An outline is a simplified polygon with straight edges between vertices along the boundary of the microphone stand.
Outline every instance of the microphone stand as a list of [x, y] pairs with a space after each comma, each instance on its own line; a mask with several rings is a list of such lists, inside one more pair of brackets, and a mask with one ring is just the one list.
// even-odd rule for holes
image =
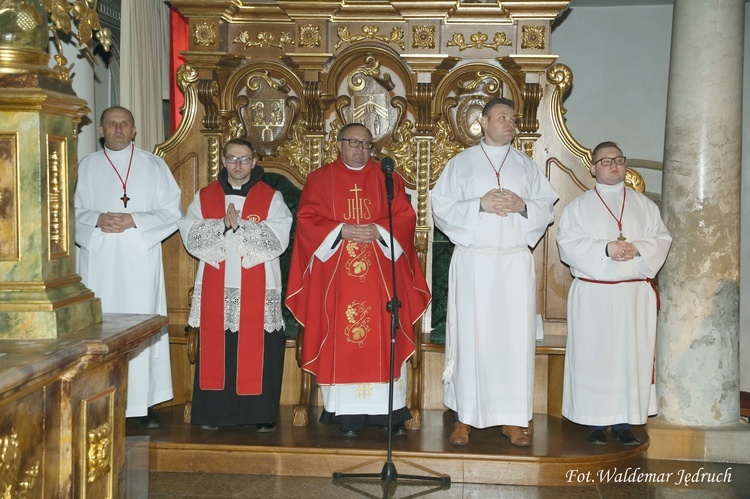
[[393, 160], [389, 157], [384, 157], [382, 161], [382, 169], [385, 174], [385, 182], [388, 206], [388, 216], [390, 240], [392, 287], [393, 291], [392, 298], [387, 304], [387, 309], [391, 314], [390, 337], [390, 346], [388, 414], [387, 443], [387, 454], [386, 461], [380, 473], [348, 473], [334, 472], [332, 476], [333, 480], [344, 478], [374, 478], [379, 477], [384, 483], [384, 499], [388, 498], [388, 490], [390, 483], [395, 482], [398, 478], [428, 481], [435, 481], [450, 485], [451, 477], [447, 475], [435, 476], [399, 475], [392, 459], [393, 419], [394, 375], [396, 332], [399, 324], [398, 313], [401, 303], [397, 295], [396, 266], [393, 231], [394, 233], [392, 203], [394, 196], [394, 187], [392, 173], [394, 166]]

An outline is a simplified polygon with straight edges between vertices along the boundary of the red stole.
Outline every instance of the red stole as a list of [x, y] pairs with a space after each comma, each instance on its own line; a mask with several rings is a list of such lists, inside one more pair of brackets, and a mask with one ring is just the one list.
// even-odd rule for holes
[[[241, 268], [241, 292], [236, 386], [238, 395], [256, 395], [262, 392], [264, 342], [265, 264], [260, 264], [248, 269]], [[225, 360], [224, 294], [225, 272], [225, 262], [221, 262], [218, 269], [208, 265], [204, 266], [201, 297], [200, 366], [199, 379], [201, 390], [223, 390], [225, 385]], [[275, 190], [266, 184], [258, 181], [248, 192], [241, 213], [241, 219], [258, 222], [266, 219]], [[223, 219], [226, 213], [224, 189], [216, 180], [199, 192], [203, 219]]]

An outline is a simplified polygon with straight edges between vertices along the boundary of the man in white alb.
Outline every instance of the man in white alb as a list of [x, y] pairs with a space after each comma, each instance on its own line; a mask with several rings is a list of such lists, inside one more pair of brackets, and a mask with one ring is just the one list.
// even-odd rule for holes
[[[137, 133], [131, 111], [115, 105], [102, 113], [99, 131], [104, 140], [104, 149], [87, 155], [79, 163], [75, 199], [75, 241], [79, 248], [79, 272], [83, 281], [101, 300], [103, 313], [167, 314], [161, 242], [178, 229], [176, 223], [181, 217], [181, 192], [164, 160], [135, 146], [132, 141]], [[159, 427], [160, 423], [151, 406], [172, 398], [168, 335], [166, 328], [133, 351], [129, 363], [126, 417], [142, 417], [141, 422], [147, 428]]]
[[567, 310], [568, 324], [562, 414], [571, 421], [589, 426], [588, 442], [601, 445], [606, 442], [606, 428], [612, 426], [612, 437], [625, 445], [639, 445], [639, 439], [633, 434], [631, 426], [645, 424], [648, 415], [656, 412], [653, 390], [653, 367], [658, 299], [652, 280], [665, 261], [671, 244], [671, 238], [660, 216], [658, 207], [645, 195], [625, 187], [627, 164], [621, 149], [613, 142], [603, 142], [593, 150], [590, 171], [596, 179], [596, 187], [573, 199], [563, 210], [557, 237], [561, 260], [568, 264], [575, 279], [569, 290]]
[[455, 245], [450, 267], [444, 374], [444, 404], [456, 412], [456, 420], [449, 442], [459, 445], [467, 445], [471, 427], [482, 428], [503, 425], [502, 434], [515, 446], [531, 446], [531, 434], [528, 430], [533, 411], [533, 398], [536, 320], [536, 284], [533, 258], [529, 248], [536, 245], [554, 219], [552, 207], [559, 197], [538, 166], [525, 154], [511, 146], [516, 131], [514, 102], [504, 97], [489, 100], [483, 109], [481, 123], [484, 137], [480, 144], [463, 151], [451, 159], [432, 190], [431, 201], [435, 224]]

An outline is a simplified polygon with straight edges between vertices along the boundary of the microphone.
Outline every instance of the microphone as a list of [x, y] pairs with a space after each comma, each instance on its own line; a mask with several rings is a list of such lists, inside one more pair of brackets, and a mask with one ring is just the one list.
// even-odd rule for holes
[[392, 173], [394, 169], [394, 160], [390, 157], [386, 156], [381, 159], [381, 166], [382, 170], [385, 174], [385, 183], [387, 198], [389, 200], [393, 200], [394, 196], [394, 186], [393, 182]]

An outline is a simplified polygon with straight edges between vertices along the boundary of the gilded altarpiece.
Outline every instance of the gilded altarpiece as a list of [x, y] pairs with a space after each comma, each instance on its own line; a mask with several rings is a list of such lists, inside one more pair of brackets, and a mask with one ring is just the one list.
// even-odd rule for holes
[[[233, 137], [248, 137], [255, 145], [265, 171], [285, 178], [289, 189], [299, 190], [309, 173], [337, 156], [335, 134], [348, 122], [364, 123], [373, 132], [376, 158], [390, 156], [406, 182], [417, 214], [416, 248], [433, 290], [433, 304], [419, 326], [422, 342], [414, 359], [410, 407], [417, 408], [414, 426], [419, 427], [419, 407], [442, 408], [440, 380], [441, 360], [429, 361], [429, 353], [440, 352], [447, 291], [447, 264], [452, 248], [445, 237], [433, 230], [429, 207], [430, 191], [450, 157], [482, 140], [479, 122], [483, 105], [492, 97], [510, 97], [516, 104], [518, 131], [514, 145], [533, 158], [560, 193], [555, 219], [570, 200], [594, 184], [586, 168], [591, 153], [572, 138], [565, 125], [562, 97], [572, 85], [572, 73], [550, 53], [551, 24], [569, 2], [540, 1], [472, 3], [440, 0], [432, 2], [372, 1], [197, 2], [190, 0], [174, 0], [170, 3], [190, 20], [190, 45], [177, 76], [186, 100], [178, 132], [156, 150], [172, 166], [184, 192], [191, 194], [217, 176], [221, 144]], [[539, 309], [547, 335], [565, 335], [565, 302], [571, 278], [557, 256], [554, 225], [535, 249]], [[182, 248], [175, 247], [166, 271], [171, 324], [185, 324], [192, 276], [184, 277], [184, 270], [196, 265]], [[281, 404], [297, 402], [296, 388], [284, 389]], [[541, 394], [535, 412], [547, 412], [547, 401]], [[298, 328], [291, 326], [286, 334], [293, 338]]]

